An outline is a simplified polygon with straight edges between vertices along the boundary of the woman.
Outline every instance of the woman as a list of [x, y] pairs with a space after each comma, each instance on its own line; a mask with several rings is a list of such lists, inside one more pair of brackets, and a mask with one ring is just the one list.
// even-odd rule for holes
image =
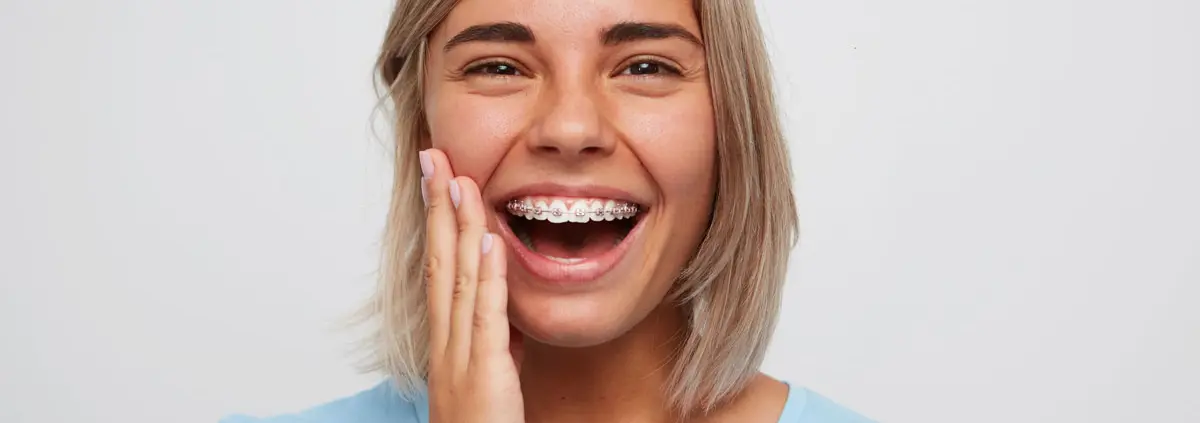
[[858, 422], [866, 420], [820, 396], [758, 373], [780, 305], [786, 260], [797, 231], [788, 160], [776, 118], [766, 55], [750, 0], [601, 0], [584, 3], [540, 0], [399, 0], [377, 65], [396, 108], [397, 135], [395, 184], [386, 238], [384, 277], [369, 314], [380, 326], [373, 343], [377, 367], [392, 379], [365, 393], [270, 422], [450, 423], [583, 422]]

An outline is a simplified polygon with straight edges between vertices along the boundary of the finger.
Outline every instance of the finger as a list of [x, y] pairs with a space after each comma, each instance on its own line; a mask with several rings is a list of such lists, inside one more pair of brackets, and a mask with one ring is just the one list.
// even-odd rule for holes
[[465, 369], [468, 362], [473, 329], [473, 322], [478, 280], [478, 270], [481, 247], [481, 239], [487, 230], [484, 206], [476, 184], [468, 177], [457, 177], [452, 181], [451, 192], [455, 197], [457, 205], [457, 227], [458, 233], [456, 267], [453, 296], [451, 307], [450, 336], [447, 349], [448, 359], [459, 365], [458, 369]]
[[508, 299], [506, 271], [507, 267], [505, 246], [495, 234], [487, 234], [483, 241], [481, 248], [483, 255], [480, 261], [479, 279], [474, 320], [476, 328], [472, 345], [472, 363], [485, 363], [493, 360], [511, 357], [510, 350], [511, 333], [507, 310]]
[[456, 258], [457, 226], [453, 203], [449, 191], [449, 182], [453, 176], [451, 167], [444, 154], [437, 150], [431, 149], [420, 153], [420, 157], [426, 196], [426, 224], [425, 277], [430, 338], [430, 361], [431, 369], [442, 361], [448, 344]]

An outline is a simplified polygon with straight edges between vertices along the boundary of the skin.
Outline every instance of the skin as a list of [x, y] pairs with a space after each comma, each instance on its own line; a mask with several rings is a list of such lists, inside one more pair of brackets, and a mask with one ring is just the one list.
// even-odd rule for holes
[[[425, 93], [431, 148], [421, 153], [428, 214], [428, 294], [431, 329], [430, 398], [434, 423], [500, 422], [676, 422], [662, 393], [675, 341], [686, 325], [678, 309], [662, 300], [703, 237], [714, 195], [714, 120], [700, 30], [689, 0], [616, 0], [566, 3], [548, 0], [462, 0], [429, 38]], [[566, 288], [540, 281], [511, 258], [497, 232], [507, 215], [498, 209], [509, 191], [527, 184], [546, 181], [571, 185], [597, 184], [625, 190], [650, 209], [643, 217], [643, 232], [617, 267], [592, 283]], [[773, 422], [777, 420], [788, 390], [782, 383], [760, 375], [744, 392], [701, 421]], [[624, 38], [623, 42], [605, 42], [603, 34], [626, 22], [650, 23], [679, 29], [677, 36]], [[498, 23], [516, 23], [529, 35], [459, 42], [464, 29]], [[510, 325], [520, 330], [517, 339], [510, 338]]]

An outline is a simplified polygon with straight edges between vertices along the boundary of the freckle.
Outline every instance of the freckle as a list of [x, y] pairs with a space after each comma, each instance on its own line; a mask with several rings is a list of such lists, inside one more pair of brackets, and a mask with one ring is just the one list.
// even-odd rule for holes
[[566, 400], [566, 398], [567, 397], [564, 396], [560, 397], [560, 400]]

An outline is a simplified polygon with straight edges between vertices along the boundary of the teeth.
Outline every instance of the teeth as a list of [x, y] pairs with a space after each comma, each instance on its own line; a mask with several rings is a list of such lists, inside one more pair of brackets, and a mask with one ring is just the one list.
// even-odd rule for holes
[[549, 208], [550, 212], [547, 220], [553, 223], [564, 223], [569, 221], [570, 217], [568, 213], [568, 210], [564, 202], [560, 200], [555, 200], [550, 203]]
[[638, 214], [639, 208], [637, 204], [607, 199], [554, 199], [525, 197], [512, 200], [508, 203], [506, 208], [511, 214], [531, 220], [544, 220], [553, 223], [586, 223], [592, 221], [608, 221], [632, 218]]
[[545, 257], [550, 260], [565, 264], [574, 264], [586, 260], [585, 258], [563, 258], [551, 256], [547, 256], [543, 255]]
[[532, 210], [538, 211], [533, 214], [533, 218], [537, 220], [546, 220], [549, 214], [542, 212], [549, 209], [548, 205], [543, 201], [538, 201], [535, 205], [536, 208]]

